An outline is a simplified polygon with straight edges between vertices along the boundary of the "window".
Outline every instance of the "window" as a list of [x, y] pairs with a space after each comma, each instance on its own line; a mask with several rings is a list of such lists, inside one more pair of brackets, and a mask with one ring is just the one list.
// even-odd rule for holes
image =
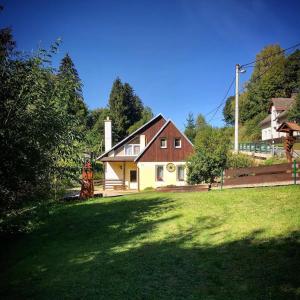
[[180, 181], [184, 181], [184, 167], [183, 165], [179, 165], [178, 167], [177, 165], [177, 180]]
[[127, 144], [123, 147], [125, 147], [125, 156], [134, 156], [139, 154], [140, 152], [140, 145], [136, 144]]
[[163, 181], [163, 166], [156, 166], [156, 181]]
[[134, 145], [133, 147], [134, 151], [134, 155], [138, 155], [140, 151], [140, 146], [138, 145]]
[[160, 148], [167, 148], [167, 139], [165, 138], [161, 138], [160, 141]]
[[174, 141], [174, 147], [177, 148], [181, 148], [181, 138], [175, 138]]

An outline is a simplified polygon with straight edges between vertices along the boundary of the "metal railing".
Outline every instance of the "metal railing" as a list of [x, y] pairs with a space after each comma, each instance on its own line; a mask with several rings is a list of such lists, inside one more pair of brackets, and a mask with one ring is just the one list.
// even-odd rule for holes
[[262, 153], [272, 153], [272, 148], [271, 144], [263, 142], [258, 142], [256, 143], [239, 143], [239, 151], [245, 152]]

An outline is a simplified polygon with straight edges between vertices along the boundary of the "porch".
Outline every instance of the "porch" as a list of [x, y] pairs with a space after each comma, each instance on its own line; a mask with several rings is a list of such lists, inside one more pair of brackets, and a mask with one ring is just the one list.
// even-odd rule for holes
[[139, 190], [138, 181], [138, 169], [136, 163], [132, 161], [104, 161], [105, 170], [104, 175], [105, 173], [103, 188], [105, 190]]

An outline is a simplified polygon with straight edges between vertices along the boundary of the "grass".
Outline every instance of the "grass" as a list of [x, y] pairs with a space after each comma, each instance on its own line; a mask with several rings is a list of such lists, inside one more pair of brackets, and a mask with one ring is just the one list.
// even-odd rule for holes
[[179, 194], [150, 192], [116, 198], [107, 198], [71, 204], [55, 205], [49, 208], [49, 213], [28, 233], [2, 243], [1, 250], [0, 299], [223, 299], [300, 299], [300, 260], [299, 247], [300, 209], [300, 186], [285, 187], [230, 190]]

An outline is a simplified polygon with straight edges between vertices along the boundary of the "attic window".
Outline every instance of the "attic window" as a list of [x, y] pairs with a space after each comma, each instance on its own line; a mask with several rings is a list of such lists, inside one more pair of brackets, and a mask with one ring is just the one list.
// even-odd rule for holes
[[165, 138], [161, 138], [160, 141], [160, 148], [167, 148], [167, 139]]
[[175, 138], [174, 141], [174, 147], [177, 148], [181, 148], [181, 138]]

